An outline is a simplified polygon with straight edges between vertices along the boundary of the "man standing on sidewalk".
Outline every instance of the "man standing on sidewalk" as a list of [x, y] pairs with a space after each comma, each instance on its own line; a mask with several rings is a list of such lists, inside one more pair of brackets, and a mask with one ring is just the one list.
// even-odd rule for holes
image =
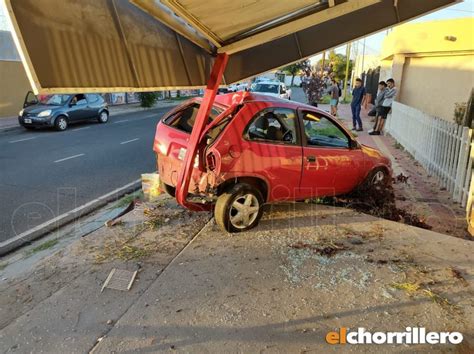
[[376, 98], [375, 99], [373, 110], [375, 111], [375, 123], [373, 128], [371, 132], [376, 130], [378, 123], [380, 119], [382, 108], [382, 104], [384, 100], [387, 85], [385, 81], [380, 81], [378, 85], [378, 89]]
[[387, 79], [387, 88], [385, 91], [384, 97], [381, 109], [379, 114], [380, 118], [377, 123], [376, 129], [368, 134], [372, 135], [380, 135], [384, 127], [388, 114], [391, 110], [392, 104], [396, 96], [397, 92], [397, 88], [395, 87], [395, 83], [393, 79]]
[[362, 81], [360, 78], [356, 78], [355, 86], [352, 92], [352, 98], [351, 107], [353, 123], [353, 130], [358, 131], [363, 131], [362, 122], [360, 116], [361, 106], [364, 98], [366, 94], [366, 88], [362, 85]]

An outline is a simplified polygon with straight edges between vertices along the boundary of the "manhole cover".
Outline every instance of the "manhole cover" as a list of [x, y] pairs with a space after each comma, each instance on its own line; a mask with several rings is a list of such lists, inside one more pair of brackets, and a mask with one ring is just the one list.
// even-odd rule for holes
[[113, 268], [107, 278], [102, 287], [101, 292], [106, 288], [124, 291], [129, 291], [136, 277], [137, 271], [131, 271]]

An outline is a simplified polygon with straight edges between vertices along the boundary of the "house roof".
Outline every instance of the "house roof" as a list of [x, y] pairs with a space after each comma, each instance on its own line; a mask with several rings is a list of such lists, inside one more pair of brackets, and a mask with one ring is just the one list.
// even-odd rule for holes
[[216, 53], [229, 53], [229, 60], [224, 75], [227, 85], [305, 58], [325, 50], [457, 2], [459, 0], [436, 0], [424, 1], [402, 0], [298, 0], [292, 1], [256, 0], [80, 0], [2, 0], [5, 5], [12, 23], [14, 39], [34, 90], [38, 92], [113, 91], [144, 91], [201, 87], [205, 86]]

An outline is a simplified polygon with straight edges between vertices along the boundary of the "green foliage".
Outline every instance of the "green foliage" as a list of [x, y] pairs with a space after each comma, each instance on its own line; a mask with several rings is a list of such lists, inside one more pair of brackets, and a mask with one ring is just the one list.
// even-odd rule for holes
[[[336, 54], [334, 50], [329, 51], [329, 58], [326, 58], [325, 64], [325, 68], [331, 67], [331, 71], [335, 73], [335, 77], [338, 81], [342, 81], [345, 77], [346, 63], [346, 55], [340, 54]], [[351, 59], [349, 62], [349, 76], [350, 78], [353, 67], [353, 62]], [[318, 61], [317, 66], [319, 69], [322, 65], [322, 59]]]
[[143, 93], [138, 93], [139, 99], [141, 103], [141, 106], [144, 107], [148, 108], [153, 106], [156, 102], [157, 101], [159, 96], [158, 92], [141, 92]]
[[280, 70], [289, 75], [292, 75], [292, 79], [291, 86], [293, 86], [294, 77], [299, 74], [305, 73], [304, 72], [304, 71], [311, 68], [310, 61], [308, 60], [304, 60], [299, 62], [280, 68], [282, 69]]

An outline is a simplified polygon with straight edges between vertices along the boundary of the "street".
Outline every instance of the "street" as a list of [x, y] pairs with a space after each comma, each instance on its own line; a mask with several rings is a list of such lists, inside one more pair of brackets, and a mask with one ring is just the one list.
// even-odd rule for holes
[[156, 123], [169, 108], [162, 108], [112, 116], [107, 124], [99, 124], [94, 121], [72, 125], [66, 132], [57, 132], [53, 130], [41, 130], [27, 131], [20, 127], [11, 131], [0, 132], [0, 194], [2, 198], [0, 205], [0, 242], [4, 241], [62, 214], [140, 178], [140, 174], [155, 171], [155, 160], [152, 147]]

